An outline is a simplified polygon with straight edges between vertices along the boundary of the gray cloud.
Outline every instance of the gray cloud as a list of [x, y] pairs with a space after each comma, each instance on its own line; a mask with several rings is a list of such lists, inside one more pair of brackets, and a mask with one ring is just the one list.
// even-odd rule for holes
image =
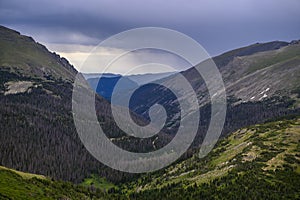
[[[68, 1], [54, 0], [50, 1], [40, 0], [29, 0], [25, 1], [11, 0], [0, 0], [0, 23], [7, 26], [18, 30], [25, 34], [31, 35], [40, 42], [48, 44], [72, 44], [95, 45], [104, 39], [114, 34], [133, 28], [147, 26], [156, 26], [170, 28], [185, 33], [196, 40], [205, 47], [210, 54], [215, 55], [231, 49], [257, 42], [261, 42], [275, 40], [286, 40], [299, 39], [300, 27], [300, 0], [232, 0], [228, 1], [220, 0], [189, 0], [191, 1], [181, 0], [164, 1], [158, 0], [147, 1], [135, 0], [78, 0]], [[59, 51], [59, 49], [53, 49]]]

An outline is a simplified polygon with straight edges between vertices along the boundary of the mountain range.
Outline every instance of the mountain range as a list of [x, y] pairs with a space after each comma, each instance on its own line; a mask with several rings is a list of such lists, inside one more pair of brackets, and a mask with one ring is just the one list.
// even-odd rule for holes
[[[72, 92], [74, 79], [78, 72], [66, 59], [48, 51], [46, 47], [36, 42], [30, 37], [22, 35], [16, 31], [0, 26], [0, 131], [0, 165], [5, 167], [0, 167], [0, 195], [1, 199], [176, 199], [295, 199], [299, 198], [300, 162], [299, 146], [300, 136], [299, 114], [300, 84], [300, 41], [259, 43], [224, 53], [213, 58], [223, 78], [227, 95], [227, 113], [223, 133], [215, 148], [204, 158], [197, 157], [211, 117], [211, 103], [206, 84], [196, 69], [204, 66], [205, 62], [183, 72], [168, 74], [156, 78], [151, 75], [145, 75], [145, 80], [169, 86], [177, 80], [177, 76], [183, 75], [188, 81], [197, 95], [199, 106], [189, 108], [190, 115], [198, 108], [201, 113], [197, 135], [189, 150], [174, 163], [158, 171], [139, 175], [121, 172], [110, 168], [97, 161], [84, 147], [77, 134], [72, 115]], [[179, 120], [189, 116], [181, 116], [178, 101], [168, 89], [155, 84], [145, 84], [125, 76], [129, 83], [124, 86], [124, 91], [140, 87], [135, 91], [130, 103], [131, 117], [140, 124], [147, 124], [149, 120], [149, 109], [152, 105], [161, 104], [166, 110], [168, 116], [165, 126], [159, 134], [149, 138], [141, 139], [130, 136], [119, 129], [113, 118], [109, 100], [114, 86], [121, 76], [112, 74], [105, 78], [105, 84], [98, 84], [97, 75], [89, 77], [83, 74], [92, 87], [99, 95], [95, 94], [95, 106], [99, 122], [108, 138], [115, 144], [126, 150], [136, 152], [147, 152], [159, 149], [171, 141], [180, 125]], [[109, 91], [108, 95], [101, 93], [104, 89]], [[136, 80], [144, 75], [139, 75]]]

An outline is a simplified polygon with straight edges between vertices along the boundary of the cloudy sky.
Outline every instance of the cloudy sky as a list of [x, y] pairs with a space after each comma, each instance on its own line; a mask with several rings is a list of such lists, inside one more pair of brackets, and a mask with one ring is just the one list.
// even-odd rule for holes
[[[74, 0], [70, 1], [56, 0], [29, 0], [25, 1], [19, 0], [0, 0], [0, 24], [17, 30], [23, 34], [30, 35], [37, 41], [46, 45], [51, 51], [55, 51], [70, 60], [78, 69], [91, 50], [100, 42], [113, 35], [129, 29], [148, 26], [169, 28], [183, 33], [194, 39], [202, 45], [211, 56], [217, 55], [228, 50], [258, 42], [264, 42], [276, 40], [290, 41], [296, 39], [300, 39], [300, 0], [294, 0], [169, 0], [95, 0]], [[171, 55], [167, 55], [163, 52], [141, 51], [137, 55], [147, 61], [153, 57], [162, 57], [174, 66], [174, 70], [182, 70], [187, 67]], [[132, 55], [124, 60], [124, 67], [111, 70], [115, 73], [125, 73], [129, 66], [139, 64], [136, 57]], [[101, 49], [98, 55], [109, 56], [117, 51]], [[92, 64], [83, 71], [90, 72], [98, 71]]]

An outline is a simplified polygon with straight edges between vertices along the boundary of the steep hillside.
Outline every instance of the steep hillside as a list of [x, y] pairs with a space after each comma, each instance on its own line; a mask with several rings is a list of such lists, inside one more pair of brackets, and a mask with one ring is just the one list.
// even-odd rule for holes
[[277, 50], [262, 52], [242, 57], [236, 57], [226, 66], [222, 70], [227, 88], [228, 94], [237, 98], [243, 101], [260, 101], [268, 97], [285, 95], [288, 96], [293, 97], [293, 90], [298, 89], [300, 84], [300, 42], [288, 45]]
[[[0, 27], [0, 117], [1, 121], [0, 126], [0, 165], [27, 172], [42, 174], [57, 179], [79, 182], [93, 174], [97, 174], [111, 180], [118, 181], [128, 178], [132, 175], [119, 172], [106, 167], [95, 159], [84, 147], [77, 134], [73, 120], [72, 111], [72, 83], [77, 73], [73, 67], [64, 59], [55, 54], [51, 53], [43, 46], [37, 43], [31, 38], [20, 34], [4, 27]], [[105, 132], [110, 137], [120, 137], [125, 135], [116, 125], [111, 116], [110, 105], [107, 101], [96, 95], [96, 107], [99, 120], [102, 125]], [[129, 148], [148, 148], [152, 146], [151, 142], [147, 142], [150, 144]], [[130, 141], [122, 144], [129, 147]]]
[[288, 120], [282, 120], [259, 125], [252, 126], [238, 130], [227, 137], [219, 141], [215, 149], [204, 159], [199, 159], [196, 154], [191, 158], [173, 165], [159, 172], [152, 174], [148, 174], [142, 177], [137, 181], [122, 187], [121, 191], [128, 193], [134, 199], [237, 199], [298, 199], [300, 195], [299, 183], [300, 177], [300, 117]]
[[[256, 44], [228, 52], [214, 58], [213, 59], [220, 71], [225, 85], [228, 105], [226, 121], [223, 133], [227, 134], [239, 128], [253, 124], [262, 123], [268, 120], [285, 115], [299, 113], [300, 57], [300, 44], [298, 40], [291, 43], [281, 42], [273, 42], [261, 44]], [[157, 103], [162, 104], [167, 110], [170, 117], [165, 132], [171, 133], [176, 131], [180, 117], [180, 109], [176, 107], [178, 101], [168, 94], [166, 88], [175, 84], [178, 75], [173, 75], [160, 81], [167, 87], [156, 86], [145, 87], [135, 92], [130, 107], [132, 110], [148, 119], [148, 108]], [[206, 84], [196, 69], [205, 68], [207, 62], [203, 62], [193, 68], [181, 73], [190, 83], [196, 92], [200, 106], [199, 107], [194, 104], [190, 106], [190, 113], [200, 109], [201, 116], [200, 127], [196, 141], [201, 141], [210, 117], [210, 97], [208, 93]], [[186, 94], [183, 98], [187, 99], [192, 94]], [[167, 106], [174, 105], [171, 109]]]

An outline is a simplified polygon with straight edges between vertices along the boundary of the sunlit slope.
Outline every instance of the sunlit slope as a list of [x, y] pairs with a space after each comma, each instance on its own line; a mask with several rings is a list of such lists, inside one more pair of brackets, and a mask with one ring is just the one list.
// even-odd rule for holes
[[204, 159], [199, 159], [196, 154], [191, 158], [173, 165], [157, 173], [146, 175], [130, 185], [130, 187], [124, 187], [123, 190], [133, 194], [131, 195], [147, 199], [154, 199], [160, 196], [170, 199], [179, 197], [197, 199], [202, 198], [206, 199], [215, 198], [224, 198], [226, 199], [235, 197], [239, 199], [245, 198], [248, 199], [270, 197], [267, 199], [286, 198], [291, 198], [296, 199], [300, 197], [299, 183], [300, 177], [300, 118], [288, 120], [282, 120], [240, 129], [229, 136], [219, 141], [215, 149]]
[[54, 181], [49, 178], [44, 177], [44, 176], [26, 173], [10, 169], [4, 167], [0, 167], [0, 199], [12, 199], [19, 200], [30, 199], [34, 200], [39, 199], [98, 199], [108, 199], [104, 193], [99, 189], [97, 191], [87, 187], [75, 185], [71, 183], [67, 182], [62, 182]]

